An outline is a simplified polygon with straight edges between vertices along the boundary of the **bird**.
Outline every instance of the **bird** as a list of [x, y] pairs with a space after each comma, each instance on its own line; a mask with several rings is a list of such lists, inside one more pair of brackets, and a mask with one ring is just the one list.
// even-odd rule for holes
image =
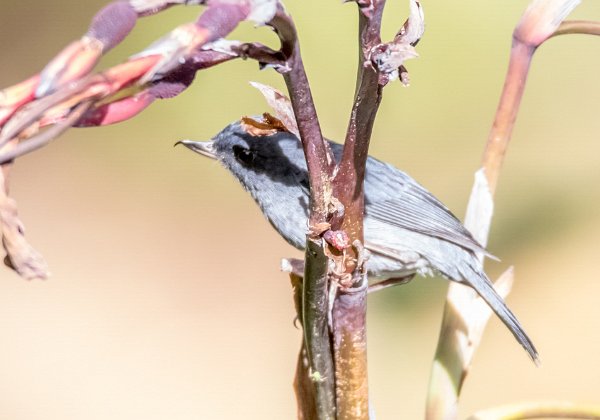
[[[367, 159], [364, 183], [364, 247], [371, 253], [366, 265], [368, 277], [377, 279], [397, 278], [418, 274], [424, 276], [438, 274], [474, 289], [506, 326], [536, 364], [539, 360], [538, 352], [516, 317], [495, 290], [484, 270], [477, 253], [489, 254], [444, 204], [406, 173], [370, 155]], [[285, 130], [258, 136], [249, 133], [241, 120], [227, 126], [209, 141], [184, 140], [177, 142], [195, 152], [220, 162], [241, 184], [250, 194], [274, 229], [290, 244], [301, 251], [305, 248], [310, 197], [309, 177], [302, 144], [297, 136]], [[336, 162], [340, 161], [343, 149], [341, 144], [327, 140]]]

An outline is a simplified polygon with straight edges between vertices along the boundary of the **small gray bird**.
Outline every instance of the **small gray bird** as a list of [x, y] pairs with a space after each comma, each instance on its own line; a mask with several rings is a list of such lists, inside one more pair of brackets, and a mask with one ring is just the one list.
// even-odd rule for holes
[[[369, 277], [396, 278], [413, 274], [428, 275], [437, 272], [452, 280], [472, 287], [487, 303], [508, 328], [534, 361], [538, 362], [538, 353], [517, 319], [494, 289], [476, 255], [476, 251], [489, 255], [450, 211], [436, 198], [407, 174], [384, 162], [369, 156], [366, 166], [365, 187], [364, 245], [371, 253], [367, 266]], [[309, 206], [309, 183], [306, 163], [302, 146], [298, 138], [289, 132], [280, 132], [267, 136], [252, 136], [243, 129], [240, 122], [235, 122], [224, 129], [211, 140], [202, 142], [187, 140], [179, 142], [193, 151], [217, 160], [234, 175], [252, 196], [270, 223], [288, 243], [299, 249], [304, 249], [306, 237]], [[342, 153], [342, 145], [330, 142], [331, 149], [338, 162]]]

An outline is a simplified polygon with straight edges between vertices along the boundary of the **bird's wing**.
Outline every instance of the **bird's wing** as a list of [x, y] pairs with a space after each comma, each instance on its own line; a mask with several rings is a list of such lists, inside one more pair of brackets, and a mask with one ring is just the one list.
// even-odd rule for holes
[[[368, 165], [367, 170], [367, 175], [366, 184], [365, 191], [367, 195], [366, 215], [387, 224], [441, 239], [455, 244], [474, 252], [480, 252], [492, 258], [496, 258], [487, 252], [483, 246], [479, 244], [455, 216], [435, 197], [406, 174], [390, 166], [377, 161], [374, 166], [385, 165], [395, 171], [392, 177], [386, 176], [385, 181], [379, 176], [370, 177]], [[387, 185], [384, 190], [392, 192], [384, 196], [381, 186], [382, 182]], [[380, 190], [373, 194], [369, 194], [374, 188]]]

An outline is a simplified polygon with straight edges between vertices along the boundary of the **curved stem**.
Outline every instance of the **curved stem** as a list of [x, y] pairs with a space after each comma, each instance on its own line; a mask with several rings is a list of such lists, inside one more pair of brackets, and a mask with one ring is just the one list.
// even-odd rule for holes
[[[486, 146], [482, 163], [492, 196], [495, 191], [500, 171], [518, 113], [520, 104], [522, 98], [529, 69], [535, 48], [515, 40], [512, 47], [508, 70], [500, 100]], [[485, 245], [486, 240], [480, 237], [478, 239]]]
[[600, 406], [594, 406], [578, 405], [567, 402], [533, 402], [520, 404], [503, 406], [495, 408], [480, 411], [469, 417], [468, 420], [511, 420], [551, 418], [570, 419], [600, 419]]
[[575, 34], [600, 35], [600, 22], [593, 21], [575, 20], [570, 21], [566, 21], [562, 22], [558, 29], [553, 33], [552, 37], [560, 35]]

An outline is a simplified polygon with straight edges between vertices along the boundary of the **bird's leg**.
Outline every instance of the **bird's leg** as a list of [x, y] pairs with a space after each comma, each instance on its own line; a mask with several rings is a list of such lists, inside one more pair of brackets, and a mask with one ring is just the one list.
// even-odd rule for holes
[[414, 273], [402, 277], [390, 278], [370, 285], [368, 289], [368, 293], [373, 293], [387, 288], [401, 285], [406, 284], [414, 278], [415, 274]]
[[[304, 260], [293, 258], [285, 258], [281, 260], [281, 270], [290, 274], [293, 279], [298, 279], [302, 282], [304, 278], [304, 266], [305, 268]], [[332, 328], [332, 316], [333, 306], [338, 289], [339, 290], [340, 286], [338, 281], [331, 281], [329, 285], [328, 300], [328, 315], [329, 327]], [[300, 303], [296, 301], [297, 313], [301, 315]], [[294, 320], [294, 326], [299, 319], [299, 315], [298, 314]]]
[[[379, 282], [369, 286], [368, 289], [368, 293], [370, 293], [382, 290], [386, 288], [400, 285], [405, 284], [409, 282], [414, 278], [415, 274], [413, 273], [400, 277], [390, 278]], [[367, 272], [367, 263], [370, 256], [370, 252], [365, 248], [360, 241], [354, 241], [353, 245], [357, 251], [357, 266], [361, 273], [366, 274]]]
[[364, 246], [361, 241], [355, 240], [352, 244], [356, 250], [357, 256], [357, 269], [362, 273], [366, 273], [367, 271], [366, 263], [370, 257], [370, 253]]

